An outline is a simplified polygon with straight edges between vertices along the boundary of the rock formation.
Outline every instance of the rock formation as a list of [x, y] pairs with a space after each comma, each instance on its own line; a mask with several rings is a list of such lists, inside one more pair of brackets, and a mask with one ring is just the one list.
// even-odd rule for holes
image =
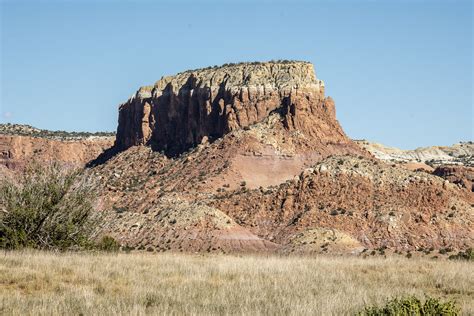
[[120, 106], [118, 131], [114, 149], [109, 160], [86, 171], [98, 179], [102, 205], [101, 214], [106, 220], [99, 234], [109, 234], [128, 247], [153, 251], [257, 251], [319, 253], [361, 253], [367, 248], [401, 252], [446, 248], [465, 249], [473, 246], [472, 207], [474, 196], [467, 190], [426, 172], [405, 170], [392, 163], [384, 163], [346, 137], [335, 117], [334, 101], [324, 96], [324, 84], [315, 76], [312, 64], [301, 62], [272, 62], [234, 65], [184, 72], [172, 77], [164, 77], [153, 86], [141, 88], [130, 100]]
[[284, 118], [284, 124], [288, 130], [300, 131], [315, 142], [324, 143], [349, 143], [347, 138], [335, 118], [334, 101], [324, 96], [324, 83], [316, 78], [312, 64], [305, 62], [269, 62], [267, 63], [246, 63], [184, 72], [172, 77], [164, 77], [152, 86], [142, 87], [125, 103], [120, 106], [116, 145], [117, 150], [124, 150], [135, 145], [151, 145], [155, 150], [164, 152], [169, 156], [175, 156], [207, 140], [212, 141], [232, 131], [248, 127], [265, 119], [273, 112], [279, 112]]
[[[457, 146], [410, 153], [364, 144], [362, 148], [346, 136], [335, 117], [334, 101], [324, 95], [324, 83], [315, 76], [313, 65], [305, 62], [270, 62], [266, 63], [247, 63], [189, 71], [161, 79], [153, 86], [143, 87], [129, 100], [120, 106], [117, 136], [114, 144], [84, 170], [84, 176], [94, 177], [100, 198], [95, 215], [101, 220], [96, 236], [111, 235], [125, 248], [151, 251], [222, 252], [339, 253], [367, 254], [367, 248], [373, 254], [417, 252], [428, 255], [434, 250], [464, 250], [474, 246], [472, 172], [470, 168], [452, 167], [437, 168], [433, 175], [419, 170], [420, 160], [443, 158], [452, 162], [471, 161], [472, 144], [468, 143]], [[0, 135], [0, 150], [3, 154], [3, 164], [12, 165], [33, 158], [83, 164], [109, 146], [113, 138], [104, 139], [104, 144], [88, 138], [59, 140], [26, 136]], [[412, 170], [408, 170], [407, 163], [402, 168], [396, 163], [412, 162]], [[0, 175], [6, 170], [0, 165]]]
[[443, 178], [452, 183], [457, 184], [463, 187], [472, 192], [474, 192], [474, 167], [468, 167], [452, 165], [443, 165], [445, 166], [440, 166], [436, 168], [433, 172], [433, 174]]
[[105, 150], [113, 145], [115, 137], [106, 133], [71, 133], [41, 130], [25, 125], [2, 124], [0, 127], [0, 164], [11, 170], [16, 170], [21, 169], [27, 164], [34, 161], [39, 162], [44, 162], [55, 161], [75, 167], [82, 167], [88, 162], [94, 159]]

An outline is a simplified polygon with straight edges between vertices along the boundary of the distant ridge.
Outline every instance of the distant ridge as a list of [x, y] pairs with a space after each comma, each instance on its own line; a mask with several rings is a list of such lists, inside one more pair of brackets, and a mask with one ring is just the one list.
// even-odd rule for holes
[[81, 132], [53, 131], [49, 130], [41, 129], [25, 124], [17, 124], [8, 123], [4, 124], [0, 124], [0, 135], [8, 135], [25, 136], [61, 140], [74, 140], [83, 139], [91, 137], [111, 137], [115, 136], [115, 132]]

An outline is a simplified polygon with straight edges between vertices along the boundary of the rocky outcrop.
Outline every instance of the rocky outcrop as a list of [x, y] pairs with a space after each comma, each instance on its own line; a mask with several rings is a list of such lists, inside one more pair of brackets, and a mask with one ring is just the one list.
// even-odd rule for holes
[[266, 63], [246, 63], [184, 72], [172, 77], [164, 77], [152, 86], [142, 87], [125, 103], [120, 106], [119, 115], [119, 122], [115, 147], [119, 150], [124, 150], [132, 146], [146, 144], [158, 151], [163, 151], [169, 156], [175, 156], [207, 140], [212, 141], [232, 131], [247, 127], [264, 120], [273, 112], [281, 113], [286, 129], [297, 131], [316, 141], [327, 143], [350, 143], [335, 118], [335, 109], [333, 99], [324, 97], [324, 83], [316, 78], [312, 64], [305, 62], [268, 62]]
[[457, 184], [473, 192], [474, 192], [474, 168], [461, 166], [450, 165], [448, 166], [441, 166], [436, 168], [433, 172], [433, 174], [443, 178], [448, 181], [452, 183]]

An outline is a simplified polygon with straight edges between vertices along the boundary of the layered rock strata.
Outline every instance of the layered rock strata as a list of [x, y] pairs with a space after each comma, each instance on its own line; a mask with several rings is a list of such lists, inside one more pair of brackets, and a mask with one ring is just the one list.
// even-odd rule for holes
[[119, 107], [119, 122], [115, 147], [119, 150], [124, 150], [132, 146], [145, 144], [150, 145], [156, 150], [164, 152], [168, 155], [175, 156], [207, 140], [214, 140], [234, 130], [241, 129], [262, 121], [273, 112], [279, 112], [284, 118], [284, 124], [290, 130], [296, 130], [310, 138], [328, 143], [345, 143], [349, 141], [336, 120], [333, 99], [324, 97], [324, 83], [316, 77], [312, 64], [305, 62], [270, 62], [266, 63], [246, 63], [184, 72], [171, 77], [164, 77], [153, 85], [140, 88], [129, 100]]

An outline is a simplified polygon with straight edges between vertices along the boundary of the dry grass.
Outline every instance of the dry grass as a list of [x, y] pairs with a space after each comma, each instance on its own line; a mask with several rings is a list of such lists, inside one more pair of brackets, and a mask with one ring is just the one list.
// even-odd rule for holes
[[422, 297], [426, 294], [437, 297], [455, 299], [465, 314], [474, 314], [474, 264], [467, 262], [436, 261], [426, 259], [327, 257], [306, 258], [298, 257], [207, 256], [168, 254], [100, 254], [78, 253], [56, 254], [44, 252], [2, 252], [0, 256], [0, 314], [70, 315], [79, 314], [139, 315], [144, 314], [303, 314], [335, 315], [352, 314], [367, 304], [380, 304], [390, 297], [412, 294]]

